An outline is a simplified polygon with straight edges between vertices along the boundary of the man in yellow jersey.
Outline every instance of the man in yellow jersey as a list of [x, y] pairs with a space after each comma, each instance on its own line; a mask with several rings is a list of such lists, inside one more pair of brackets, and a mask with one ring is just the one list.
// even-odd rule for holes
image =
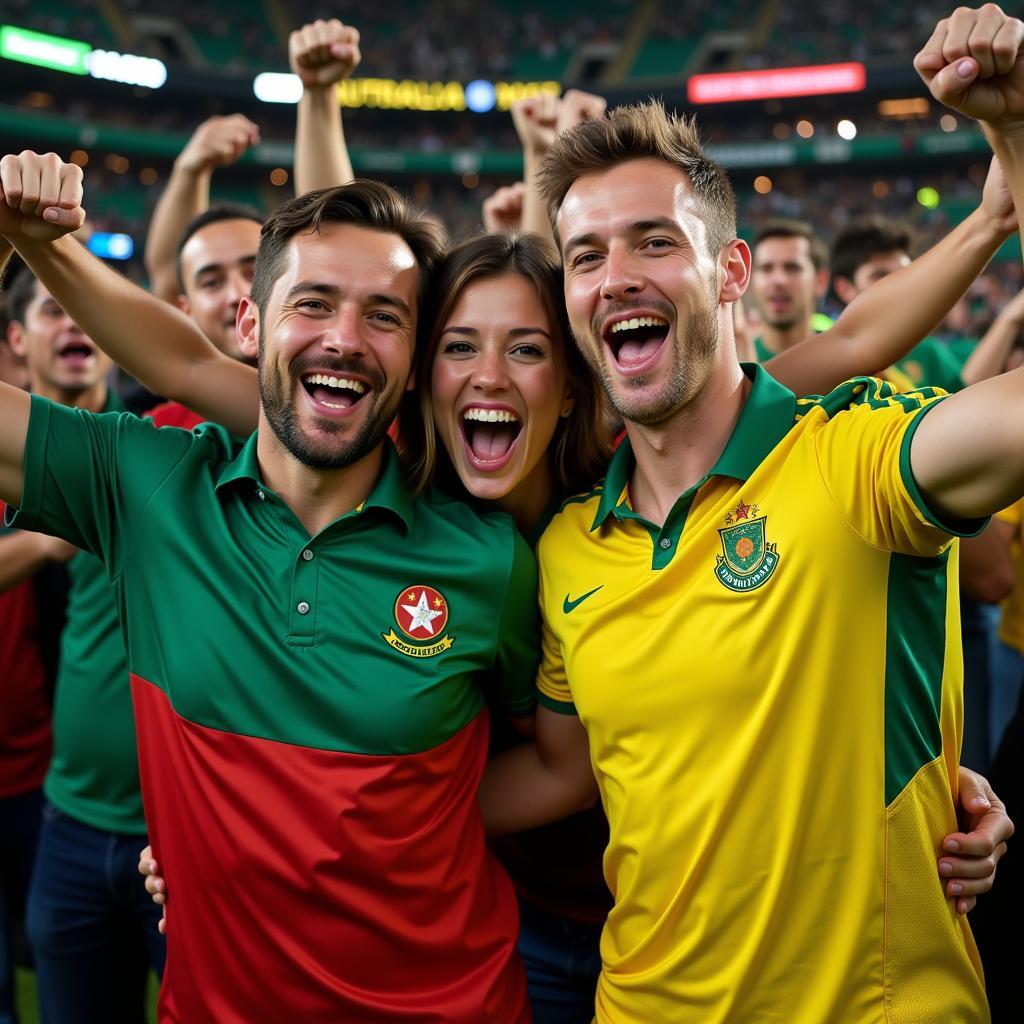
[[[522, 828], [577, 802], [591, 765], [611, 828], [604, 869], [616, 901], [602, 938], [596, 1020], [616, 1024], [982, 1022], [989, 1019], [978, 956], [965, 920], [931, 877], [931, 861], [954, 817], [961, 692], [955, 542], [1024, 493], [1024, 374], [993, 378], [943, 401], [930, 391], [902, 395], [871, 377], [851, 382], [823, 399], [798, 399], [755, 367], [740, 369], [735, 358], [731, 310], [750, 280], [750, 249], [735, 237], [735, 202], [725, 173], [702, 153], [694, 127], [651, 104], [582, 125], [556, 143], [542, 180], [562, 252], [567, 306], [576, 340], [602, 380], [629, 433], [600, 487], [566, 503], [540, 542], [544, 648], [535, 744], [498, 759], [481, 797], [491, 828]], [[1006, 171], [1018, 209], [1024, 201], [1024, 24], [991, 5], [944, 19], [914, 63], [937, 99], [981, 122]]]

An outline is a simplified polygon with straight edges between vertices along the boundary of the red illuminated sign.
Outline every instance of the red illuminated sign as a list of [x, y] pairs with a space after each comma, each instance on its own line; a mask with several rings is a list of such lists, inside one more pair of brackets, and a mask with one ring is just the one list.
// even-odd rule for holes
[[867, 83], [864, 64], [852, 62], [848, 63], [700, 75], [690, 78], [687, 87], [689, 101], [694, 104], [724, 102], [735, 102], [862, 91]]

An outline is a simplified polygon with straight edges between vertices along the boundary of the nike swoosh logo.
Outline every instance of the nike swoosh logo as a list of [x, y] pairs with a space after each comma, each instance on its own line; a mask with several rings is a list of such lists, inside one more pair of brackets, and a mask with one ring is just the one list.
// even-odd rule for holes
[[603, 584], [586, 593], [574, 600], [570, 600], [568, 593], [563, 602], [563, 613], [568, 614], [580, 604], [598, 591], [603, 588]]

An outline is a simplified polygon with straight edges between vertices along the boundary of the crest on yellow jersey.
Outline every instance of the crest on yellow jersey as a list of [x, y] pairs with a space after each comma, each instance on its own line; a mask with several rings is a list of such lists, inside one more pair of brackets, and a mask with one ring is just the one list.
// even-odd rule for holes
[[746, 505], [741, 499], [739, 505], [726, 516], [727, 527], [719, 530], [723, 554], [716, 556], [715, 574], [723, 585], [736, 592], [747, 592], [759, 588], [771, 577], [778, 565], [780, 558], [775, 545], [766, 541], [766, 516], [757, 516], [758, 509], [757, 505]]

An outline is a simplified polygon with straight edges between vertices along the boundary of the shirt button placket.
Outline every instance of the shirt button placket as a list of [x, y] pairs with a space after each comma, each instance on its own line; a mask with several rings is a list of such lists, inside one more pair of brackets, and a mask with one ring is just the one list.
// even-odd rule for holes
[[291, 601], [289, 616], [289, 636], [292, 643], [306, 645], [313, 643], [315, 637], [318, 563], [312, 548], [305, 545], [300, 551], [293, 564], [292, 586], [290, 595]]

